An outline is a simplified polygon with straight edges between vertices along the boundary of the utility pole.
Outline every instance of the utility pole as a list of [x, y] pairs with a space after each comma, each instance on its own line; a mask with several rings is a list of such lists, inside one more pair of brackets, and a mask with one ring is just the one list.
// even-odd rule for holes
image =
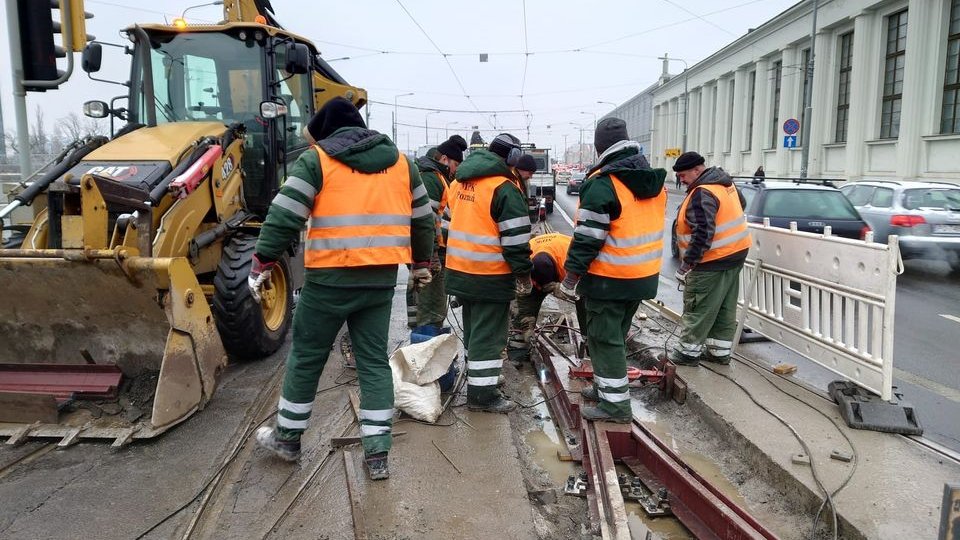
[[0, 103], [0, 163], [6, 163], [6, 155], [7, 153], [5, 135], [5, 130], [3, 118], [2, 103]]
[[563, 134], [562, 136], [564, 141], [563, 146], [563, 160], [564, 164], [567, 164], [567, 152], [568, 148], [567, 143], [567, 134]]
[[806, 179], [808, 172], [808, 168], [812, 127], [812, 96], [814, 76], [815, 44], [817, 29], [818, 0], [813, 0], [811, 42], [809, 59], [808, 63], [805, 67], [808, 80], [804, 96], [804, 105], [803, 120], [801, 136], [802, 152], [801, 156], [800, 177]]
[[671, 58], [666, 54], [662, 57], [657, 58], [664, 61], [664, 75], [667, 75], [668, 67], [668, 62], [671, 60], [678, 60], [684, 64], [684, 85], [683, 104], [684, 102], [682, 117], [683, 115], [683, 123], [682, 136], [681, 151], [686, 152], [687, 150], [687, 143], [688, 91], [688, 72], [689, 66], [685, 60], [677, 58]]
[[425, 144], [429, 146], [429, 130], [428, 123], [429, 115], [434, 114], [439, 114], [440, 111], [430, 111], [425, 114], [425, 123], [424, 127], [425, 133]]
[[397, 139], [397, 132], [398, 110], [398, 98], [408, 96], [415, 95], [411, 92], [409, 93], [400, 94], [394, 96], [394, 108], [392, 120], [392, 139], [396, 145]]

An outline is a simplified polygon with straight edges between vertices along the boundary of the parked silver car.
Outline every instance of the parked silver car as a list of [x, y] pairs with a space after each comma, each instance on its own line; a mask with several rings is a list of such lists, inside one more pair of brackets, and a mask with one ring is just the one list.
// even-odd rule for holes
[[937, 182], [905, 181], [871, 181], [850, 182], [840, 188], [872, 228], [876, 241], [885, 243], [890, 234], [899, 235], [900, 248], [904, 258], [946, 259], [955, 271], [960, 271], [960, 185]]

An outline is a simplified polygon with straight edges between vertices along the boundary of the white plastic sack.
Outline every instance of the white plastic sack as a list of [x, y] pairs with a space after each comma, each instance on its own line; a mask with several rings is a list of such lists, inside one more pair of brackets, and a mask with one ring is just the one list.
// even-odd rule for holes
[[441, 413], [440, 388], [436, 380], [447, 372], [458, 351], [458, 345], [454, 336], [445, 334], [421, 343], [408, 345], [397, 350], [389, 359], [393, 377], [395, 398], [395, 407], [415, 418], [432, 423], [436, 421]]

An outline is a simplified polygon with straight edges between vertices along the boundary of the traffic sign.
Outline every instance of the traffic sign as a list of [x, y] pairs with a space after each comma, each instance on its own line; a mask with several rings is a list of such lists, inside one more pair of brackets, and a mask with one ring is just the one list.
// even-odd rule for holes
[[790, 118], [783, 122], [783, 130], [786, 135], [795, 135], [799, 132], [800, 128], [800, 124], [798, 120], [794, 118]]
[[788, 135], [784, 136], [783, 143], [783, 148], [797, 148], [797, 139], [796, 135]]

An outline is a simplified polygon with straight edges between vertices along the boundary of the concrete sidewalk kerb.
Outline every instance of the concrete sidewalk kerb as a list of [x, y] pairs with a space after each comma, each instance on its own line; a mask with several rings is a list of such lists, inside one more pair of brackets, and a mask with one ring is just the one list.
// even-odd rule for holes
[[[712, 426], [722, 440], [754, 465], [769, 482], [780, 484], [792, 504], [813, 516], [821, 505], [823, 496], [813, 477], [810, 465], [794, 463], [792, 457], [804, 451], [789, 429], [752, 401], [742, 389], [720, 375], [724, 374], [745, 387], [761, 404], [787, 421], [805, 441], [811, 452], [810, 457], [826, 489], [833, 492], [842, 485], [852, 468], [857, 467], [848, 484], [834, 497], [842, 538], [935, 538], [938, 530], [943, 485], [945, 481], [960, 479], [960, 464], [930, 450], [903, 436], [852, 429], [845, 425], [834, 403], [772, 374], [762, 374], [740, 360], [726, 367], [680, 367], [677, 372], [688, 384], [688, 406]], [[830, 458], [833, 451], [856, 454], [856, 461], [848, 463]], [[819, 521], [829, 525], [833, 518], [826, 508]], [[786, 396], [791, 395], [810, 405], [805, 406]], [[843, 434], [854, 444], [852, 449]]]

